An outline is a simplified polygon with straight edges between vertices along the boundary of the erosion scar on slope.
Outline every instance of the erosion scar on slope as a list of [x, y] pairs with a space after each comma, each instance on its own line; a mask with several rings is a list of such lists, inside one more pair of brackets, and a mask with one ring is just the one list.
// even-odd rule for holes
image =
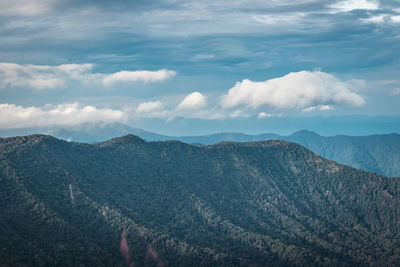
[[72, 184], [69, 184], [70, 197], [73, 203], [74, 203], [74, 197], [72, 188]]

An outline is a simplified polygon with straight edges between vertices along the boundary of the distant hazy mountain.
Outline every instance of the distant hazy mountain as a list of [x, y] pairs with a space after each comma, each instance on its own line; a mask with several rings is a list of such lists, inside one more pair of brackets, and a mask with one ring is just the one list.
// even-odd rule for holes
[[355, 136], [362, 136], [374, 134], [400, 133], [400, 116], [363, 116], [325, 116], [311, 117], [307, 116], [299, 117], [268, 117], [260, 119], [256, 117], [242, 118], [230, 118], [207, 120], [209, 119], [192, 119], [176, 117], [172, 120], [168, 121], [159, 118], [149, 119], [145, 122], [141, 120], [134, 123], [135, 127], [143, 129], [152, 129], [153, 132], [162, 133], [170, 136], [187, 135], [203, 135], [211, 132], [215, 133], [222, 132], [241, 132], [245, 131], [250, 134], [267, 133], [274, 133], [282, 135], [286, 135], [304, 129], [316, 132], [324, 136], [331, 136], [341, 134]]
[[195, 146], [175, 141], [147, 142], [135, 136], [130, 135], [93, 145], [67, 142], [48, 136], [34, 136], [0, 139], [0, 266], [128, 266], [134, 262], [135, 266], [263, 266], [267, 265], [296, 266], [322, 265], [327, 266], [353, 266], [357, 265], [400, 266], [400, 178], [388, 178], [368, 172], [361, 171], [324, 159], [299, 145], [282, 141], [268, 141], [252, 143], [222, 143], [211, 146]]
[[194, 143], [206, 145], [210, 145], [225, 141], [240, 142], [249, 142], [267, 140], [272, 140], [281, 139], [281, 136], [274, 134], [249, 135], [241, 133], [219, 133], [215, 134], [199, 136], [190, 136], [174, 137], [170, 137], [183, 142], [191, 144]]
[[22, 129], [17, 132], [13, 131], [3, 132], [0, 131], [0, 136], [26, 135], [36, 133], [48, 134], [64, 140], [89, 143], [94, 143], [129, 134], [134, 134], [148, 141], [177, 140], [191, 144], [198, 144], [209, 145], [224, 141], [245, 142], [249, 142], [267, 140], [285, 140], [298, 143], [318, 154], [326, 158], [363, 170], [375, 172], [387, 176], [396, 177], [400, 177], [400, 134], [388, 134], [365, 136], [345, 136], [341, 135], [330, 137], [324, 137], [312, 132], [303, 130], [288, 136], [282, 136], [275, 134], [248, 135], [241, 133], [219, 133], [210, 135], [198, 136], [184, 136], [178, 137], [162, 135], [131, 127], [127, 125], [119, 123], [87, 123], [80, 125], [67, 128]]
[[394, 177], [400, 177], [400, 134], [395, 134], [375, 135], [354, 137], [341, 135], [330, 137], [319, 136], [318, 134], [306, 131], [301, 131], [288, 136], [280, 138], [282, 139], [298, 143], [319, 154], [324, 157], [356, 168], [374, 172]]
[[128, 126], [128, 125], [120, 123], [86, 123], [81, 125], [58, 129], [51, 131], [47, 131], [46, 133], [61, 139], [72, 141], [90, 143], [94, 143], [109, 140], [109, 139], [126, 135], [131, 134], [137, 135], [146, 140], [157, 141], [167, 140], [170, 139], [169, 137], [146, 131]]
[[165, 136], [139, 129], [120, 123], [111, 123], [97, 122], [95, 123], [86, 123], [74, 126], [63, 127], [59, 126], [49, 127], [24, 128], [20, 129], [4, 129], [0, 130], [0, 136], [5, 137], [22, 136], [34, 134], [42, 134], [51, 135], [64, 140], [77, 142], [90, 143], [95, 143], [108, 140], [112, 138], [118, 137], [129, 134], [133, 134], [145, 139], [146, 140], [156, 141], [169, 140], [173, 138], [171, 137]]

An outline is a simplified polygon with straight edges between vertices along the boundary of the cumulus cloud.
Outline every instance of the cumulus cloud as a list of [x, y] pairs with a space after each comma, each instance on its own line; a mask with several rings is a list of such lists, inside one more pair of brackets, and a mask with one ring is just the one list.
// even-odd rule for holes
[[76, 125], [87, 122], [114, 122], [123, 120], [124, 116], [124, 112], [120, 110], [116, 110], [107, 108], [97, 108], [93, 106], [81, 106], [77, 103], [73, 103], [71, 104], [47, 105], [43, 107], [25, 107], [12, 104], [0, 104], [0, 128], [14, 128], [37, 127], [54, 126], [52, 125], [65, 126]]
[[147, 102], [144, 102], [139, 104], [135, 111], [134, 115], [137, 117], [152, 118], [165, 118], [169, 116], [171, 112], [167, 110], [163, 110], [164, 106], [160, 101], [151, 101]]
[[206, 104], [206, 97], [202, 94], [198, 92], [193, 92], [185, 97], [179, 105], [178, 104], [177, 110], [192, 110], [199, 109], [203, 108]]
[[141, 113], [152, 112], [150, 111], [160, 110], [163, 106], [161, 102], [159, 101], [150, 101], [148, 102], [144, 102], [138, 105], [138, 106], [136, 109], [137, 112]]
[[109, 86], [115, 83], [120, 82], [160, 82], [168, 79], [176, 75], [176, 72], [174, 71], [162, 69], [163, 70], [153, 71], [142, 70], [140, 71], [122, 71], [112, 74], [105, 76], [102, 81], [105, 86]]
[[148, 71], [122, 71], [110, 74], [94, 73], [92, 71], [94, 64], [64, 64], [56, 66], [42, 65], [33, 65], [29, 64], [23, 65], [12, 63], [0, 63], [0, 88], [11, 87], [27, 87], [37, 89], [46, 89], [57, 88], [65, 86], [68, 81], [77, 81], [85, 83], [92, 83], [101, 82], [104, 86], [109, 86], [117, 82], [158, 82], [163, 81], [177, 74], [173, 71], [168, 70]]
[[229, 90], [227, 94], [223, 96], [220, 103], [222, 107], [227, 109], [239, 106], [244, 106], [255, 109], [264, 106], [268, 106], [277, 108], [296, 109], [305, 109], [313, 106], [338, 105], [361, 106], [365, 104], [364, 98], [349, 89], [354, 87], [354, 81], [349, 85], [330, 74], [319, 71], [309, 72], [311, 71], [300, 71], [291, 73], [279, 78], [272, 79], [261, 82], [256, 82], [246, 79], [241, 82], [237, 82], [234, 87]]
[[341, 0], [329, 5], [330, 8], [337, 12], [349, 12], [355, 10], [377, 10], [379, 7], [379, 1], [373, 0]]

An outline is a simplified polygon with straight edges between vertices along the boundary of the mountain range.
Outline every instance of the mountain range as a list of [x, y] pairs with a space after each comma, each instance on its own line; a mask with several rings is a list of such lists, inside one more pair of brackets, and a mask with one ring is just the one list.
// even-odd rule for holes
[[225, 142], [207, 146], [191, 145], [177, 141], [147, 142], [137, 136], [129, 135], [94, 144], [68, 142], [44, 135], [0, 138], [0, 266], [7, 266], [262, 266], [367, 266], [399, 266], [400, 259], [400, 179], [387, 177], [355, 169], [326, 159], [295, 143], [279, 140], [243, 143]]
[[25, 135], [37, 133], [49, 134], [58, 138], [70, 141], [89, 143], [95, 143], [105, 141], [109, 139], [129, 134], [134, 134], [148, 141], [155, 141], [176, 140], [191, 144], [209, 145], [224, 141], [244, 142], [248, 142], [268, 140], [284, 140], [297, 143], [328, 159], [360, 169], [377, 173], [391, 177], [400, 177], [400, 135], [395, 133], [364, 136], [350, 136], [340, 135], [325, 137], [313, 132], [304, 130], [285, 136], [270, 133], [255, 135], [249, 135], [241, 133], [221, 133], [199, 136], [167, 136], [131, 127], [127, 125], [119, 123], [87, 123], [79, 125], [63, 128], [52, 127], [48, 128], [40, 128], [5, 130], [0, 131], [0, 136], [4, 136]]

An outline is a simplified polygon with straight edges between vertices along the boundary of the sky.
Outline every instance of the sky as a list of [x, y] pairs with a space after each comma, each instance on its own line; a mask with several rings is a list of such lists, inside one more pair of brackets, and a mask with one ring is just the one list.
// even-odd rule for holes
[[[205, 133], [220, 130], [216, 125], [226, 125], [228, 129], [245, 132], [253, 132], [244, 125], [267, 125], [268, 120], [283, 118], [306, 118], [361, 115], [368, 116], [400, 116], [400, 1], [356, 0], [319, 1], [313, 0], [285, 1], [222, 1], [218, 0], [188, 1], [173, 0], [163, 1], [132, 1], [2, 0], [0, 4], [0, 129], [53, 126], [69, 126], [89, 122], [119, 122], [163, 133], [179, 135], [200, 132]], [[267, 132], [268, 126], [256, 128]], [[186, 128], [176, 127], [183, 123]]]

